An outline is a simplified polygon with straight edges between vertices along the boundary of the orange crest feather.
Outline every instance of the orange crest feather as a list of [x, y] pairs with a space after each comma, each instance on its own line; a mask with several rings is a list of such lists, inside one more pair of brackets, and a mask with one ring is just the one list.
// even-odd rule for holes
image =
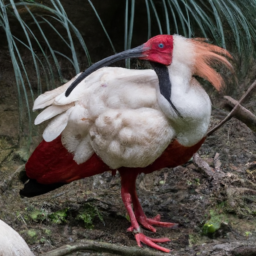
[[223, 64], [231, 71], [233, 71], [233, 67], [231, 63], [228, 61], [226, 57], [228, 57], [232, 60], [232, 57], [228, 51], [220, 47], [204, 42], [206, 40], [201, 38], [197, 38], [195, 39], [189, 39], [193, 44], [195, 48], [195, 63], [194, 68], [195, 66], [194, 74], [207, 80], [208, 80], [219, 92], [221, 88], [223, 88], [225, 84], [221, 75], [214, 70], [210, 65], [215, 63], [213, 62], [219, 62]]

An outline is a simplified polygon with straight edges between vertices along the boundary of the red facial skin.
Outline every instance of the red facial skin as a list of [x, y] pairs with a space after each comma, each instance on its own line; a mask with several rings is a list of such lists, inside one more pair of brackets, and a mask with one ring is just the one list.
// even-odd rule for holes
[[145, 52], [142, 53], [146, 55], [147, 56], [139, 58], [142, 59], [147, 60], [159, 63], [167, 66], [171, 64], [172, 60], [173, 48], [173, 36], [169, 35], [158, 35], [148, 40], [144, 45]]

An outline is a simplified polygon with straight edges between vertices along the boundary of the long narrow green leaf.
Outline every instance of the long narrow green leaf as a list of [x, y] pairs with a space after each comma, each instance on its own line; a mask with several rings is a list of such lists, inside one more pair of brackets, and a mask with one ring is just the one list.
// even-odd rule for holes
[[53, 59], [58, 73], [59, 75], [60, 80], [62, 81], [63, 79], [61, 72], [61, 71], [58, 60], [57, 59], [46, 36], [41, 27], [37, 22], [37, 21], [33, 14], [32, 17], [44, 40], [46, 44], [47, 45]]
[[[47, 85], [48, 83], [49, 85], [49, 83], [46, 70], [45, 69], [44, 65], [40, 59], [37, 55], [36, 53], [35, 56], [37, 60], [41, 65], [42, 70], [43, 68], [43, 72], [45, 75]], [[27, 45], [22, 41], [18, 38], [14, 36], [13, 37], [14, 39], [20, 43], [26, 48], [31, 51], [30, 47]], [[41, 82], [38, 86], [38, 95], [42, 93], [42, 91]]]
[[185, 7], [187, 17], [188, 31], [188, 35], [189, 39], [191, 37], [193, 33], [192, 31], [192, 27], [190, 17], [188, 8], [186, 3], [188, 2], [185, 0], [183, 2], [183, 3]]
[[[252, 39], [251, 34], [249, 28], [247, 24], [247, 20], [243, 13], [242, 13], [240, 8], [235, 4], [231, 1], [226, 2], [228, 3], [233, 7], [235, 11], [238, 15], [236, 17], [246, 34], [246, 38], [248, 43], [247, 49], [249, 53], [250, 52], [252, 48]], [[255, 31], [255, 28], [254, 29]]]
[[0, 12], [1, 17], [3, 21], [3, 27], [5, 31], [8, 44], [9, 51], [13, 66], [14, 70], [15, 77], [17, 89], [18, 96], [19, 110], [19, 127], [23, 126], [22, 125], [22, 122], [21, 117], [23, 112], [22, 110], [22, 106], [21, 101], [22, 103], [20, 88], [19, 86], [20, 82], [18, 72], [19, 67], [18, 67], [14, 52], [12, 40], [12, 36], [10, 27], [6, 10], [6, 8], [2, 1], [0, 1], [0, 5], [2, 12]]
[[[89, 65], [91, 65], [92, 64], [89, 52], [83, 38], [82, 37], [80, 33], [70, 20], [69, 19], [67, 20], [72, 29], [75, 34], [75, 35], [78, 39], [86, 55]], [[21, 2], [20, 3], [16, 3], [16, 6], [22, 5], [32, 6], [41, 8], [59, 17], [62, 17], [63, 19], [63, 14], [54, 10], [53, 9], [42, 4], [36, 3], [37, 4], [33, 3]]]
[[148, 0], [145, 0], [146, 7], [147, 13], [148, 28], [148, 34], [147, 38], [149, 39], [151, 36], [151, 18], [150, 11], [149, 7]]
[[94, 12], [100, 23], [105, 34], [109, 41], [114, 53], [116, 53], [116, 51], [111, 39], [105, 28], [105, 27], [100, 18], [97, 11], [94, 6], [90, 0], [87, 1], [89, 2], [91, 6], [94, 11]]
[[150, 1], [151, 5], [155, 15], [159, 29], [160, 34], [163, 34], [161, 23], [156, 9], [153, 1], [151, 0]]
[[[22, 101], [21, 93], [19, 85], [21, 84], [21, 85], [23, 89], [27, 109], [29, 124], [29, 134], [33, 133], [32, 132], [32, 124], [31, 119], [30, 108], [28, 99], [24, 82], [21, 72], [21, 71], [16, 58], [14, 49], [17, 50], [17, 48], [14, 40], [12, 36], [10, 27], [6, 10], [6, 6], [0, 1], [0, 5], [2, 12], [1, 17], [2, 15], [3, 21], [5, 26], [4, 27], [6, 33], [9, 50], [14, 70], [17, 88], [19, 99], [19, 108], [20, 114], [19, 123], [21, 128], [22, 126], [22, 122], [21, 118], [23, 113], [23, 108], [21, 103]], [[29, 136], [29, 141], [28, 141], [30, 144], [31, 136]]]
[[[70, 47], [74, 64], [75, 70], [77, 74], [81, 71], [80, 70], [79, 65], [75, 48], [73, 40], [71, 35], [71, 31], [70, 31], [68, 19], [65, 11], [62, 5], [59, 0], [51, 0], [52, 3], [58, 12], [62, 13], [63, 25], [66, 29], [70, 43]], [[58, 4], [60, 9], [58, 9], [58, 8], [54, 1], [56, 1]]]
[[204, 17], [204, 13], [197, 5], [194, 0], [191, 0], [190, 3], [193, 6], [189, 6], [188, 3], [183, 3], [185, 4], [187, 9], [191, 14], [200, 28], [203, 35], [206, 39], [208, 37], [205, 28], [207, 26], [210, 31], [213, 27], [209, 24], [209, 21]]
[[134, 21], [135, 11], [135, 0], [131, 0], [131, 8], [130, 23], [129, 28], [128, 43], [128, 49], [132, 48], [131, 47], [133, 32]]
[[[47, 56], [43, 48], [35, 35], [32, 30], [28, 27], [26, 23], [24, 23], [24, 24], [29, 31], [30, 33], [33, 37], [39, 48], [41, 52], [42, 53], [47, 65], [47, 67], [49, 71], [50, 80], [52, 84], [54, 84], [55, 80], [53, 71], [51, 65]], [[38, 26], [40, 26], [36, 18], [33, 14], [26, 5], [25, 7], [26, 9], [34, 21], [34, 23]], [[50, 90], [50, 85], [48, 81], [47, 76], [46, 77], [47, 85], [47, 89]]]
[[167, 34], [170, 34], [170, 25], [169, 22], [170, 24], [169, 19], [168, 12], [165, 0], [162, 0], [164, 9], [166, 22], [166, 26]]
[[[41, 17], [45, 22], [46, 23], [51, 27], [54, 31], [61, 39], [67, 46], [70, 50], [71, 48], [71, 46], [69, 44], [59, 32], [54, 26], [51, 22], [42, 16]], [[55, 17], [51, 16], [49, 17], [51, 17], [61, 23], [63, 22], [61, 21]]]
[[72, 60], [73, 59], [71, 59], [64, 54], [58, 51], [54, 50], [54, 52], [68, 60], [74, 67], [74, 64]]
[[[17, 9], [13, 0], [10, 0], [12, 7], [14, 11], [15, 15], [19, 22], [22, 28], [28, 42], [29, 46], [31, 50], [31, 54], [33, 61], [36, 72], [36, 73], [38, 80], [38, 84], [40, 84], [40, 74], [36, 60], [32, 45], [30, 38], [25, 27]], [[26, 73], [27, 80], [30, 90], [31, 95], [33, 100], [34, 100], [34, 94], [32, 88], [32, 87], [29, 80], [27, 76], [26, 69], [24, 69], [25, 75]], [[23, 67], [23, 62], [21, 58], [20, 61]], [[19, 55], [19, 51], [16, 50], [16, 51]]]
[[168, 5], [171, 11], [173, 19], [175, 26], [175, 33], [179, 34], [179, 30], [176, 17], [175, 13], [172, 7], [171, 2], [173, 0], [168, 0]]
[[187, 29], [186, 28], [185, 23], [186, 23], [188, 27], [187, 21], [179, 5], [179, 2], [176, 0], [174, 0], [170, 2], [175, 8], [178, 14], [179, 19], [181, 23], [184, 36], [187, 37], [188, 37]]
[[237, 49], [238, 47], [238, 52], [241, 53], [240, 36], [238, 29], [238, 27], [237, 23], [235, 19], [236, 16], [234, 15], [233, 14], [226, 4], [225, 1], [216, 1], [216, 4], [218, 8], [223, 14], [226, 18], [227, 22], [229, 23], [230, 27], [233, 32], [235, 41], [236, 41]]
[[220, 33], [221, 43], [223, 48], [226, 48], [225, 36], [222, 23], [220, 16], [218, 13], [218, 12], [213, 1], [214, 0], [209, 0], [209, 2], [212, 8], [215, 19], [219, 33]]

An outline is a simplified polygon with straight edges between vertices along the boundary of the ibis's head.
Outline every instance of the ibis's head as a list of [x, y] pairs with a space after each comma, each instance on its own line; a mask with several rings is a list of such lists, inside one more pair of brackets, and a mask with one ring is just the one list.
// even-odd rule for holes
[[102, 67], [110, 65], [110, 64], [123, 59], [133, 58], [137, 58], [142, 59], [161, 64], [166, 66], [170, 65], [172, 61], [173, 45], [173, 36], [169, 35], [159, 35], [150, 39], [145, 43], [135, 48], [124, 51], [111, 56], [104, 59], [96, 63], [95, 63], [82, 73], [71, 85], [66, 92], [67, 97], [75, 87], [86, 77], [98, 69]]
[[144, 59], [150, 61], [165, 65], [167, 66], [171, 64], [172, 60], [173, 50], [173, 36], [169, 35], [158, 35], [148, 40], [143, 46], [143, 55], [145, 56], [141, 56], [140, 59]]

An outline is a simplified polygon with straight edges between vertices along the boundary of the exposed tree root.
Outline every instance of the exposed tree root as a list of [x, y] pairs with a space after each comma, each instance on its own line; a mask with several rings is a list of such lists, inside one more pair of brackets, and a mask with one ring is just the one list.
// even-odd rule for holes
[[104, 242], [100, 242], [84, 239], [70, 245], [66, 245], [56, 249], [40, 255], [41, 256], [59, 256], [68, 255], [75, 252], [82, 251], [89, 251], [102, 252], [100, 253], [106, 252], [120, 255], [129, 256], [161, 256], [166, 255], [164, 256], [170, 255], [172, 254], [166, 253], [162, 253], [147, 249], [142, 249], [138, 247], [131, 247], [121, 246]]

